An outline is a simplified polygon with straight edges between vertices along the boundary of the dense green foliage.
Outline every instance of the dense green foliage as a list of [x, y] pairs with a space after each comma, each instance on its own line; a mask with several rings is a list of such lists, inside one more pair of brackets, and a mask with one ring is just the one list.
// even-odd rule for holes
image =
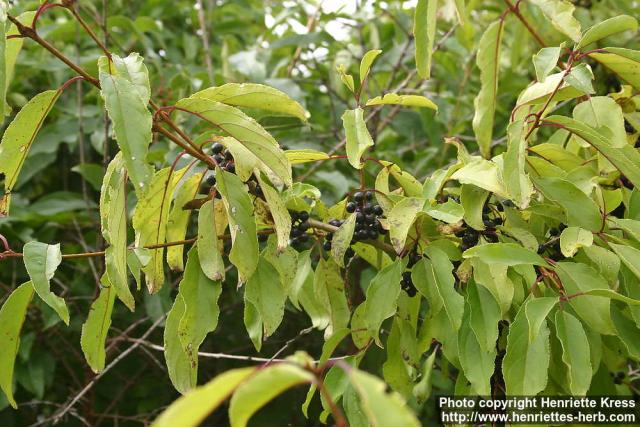
[[195, 425], [208, 417], [210, 425], [431, 425], [438, 422], [431, 395], [637, 395], [640, 354], [640, 101], [640, 46], [636, 36], [639, 7], [634, 1], [492, 0], [345, 1], [341, 2], [229, 0], [60, 1], [0, 2], [0, 117], [4, 118], [0, 161], [0, 425], [168, 425]]

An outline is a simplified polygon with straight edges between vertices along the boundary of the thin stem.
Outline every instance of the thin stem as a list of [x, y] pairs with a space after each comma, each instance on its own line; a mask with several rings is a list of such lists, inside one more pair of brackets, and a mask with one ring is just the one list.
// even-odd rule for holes
[[504, 0], [508, 6], [510, 10], [521, 22], [538, 43], [542, 47], [546, 47], [546, 44], [542, 38], [524, 17], [521, 13], [519, 9], [519, 5], [522, 0], [518, 0], [516, 4], [512, 4], [510, 0]]
[[77, 21], [100, 48], [105, 54], [109, 58], [111, 58], [111, 54], [106, 45], [102, 42], [91, 28], [87, 24], [81, 16], [78, 11], [74, 4], [67, 7], [67, 8], [74, 16]]

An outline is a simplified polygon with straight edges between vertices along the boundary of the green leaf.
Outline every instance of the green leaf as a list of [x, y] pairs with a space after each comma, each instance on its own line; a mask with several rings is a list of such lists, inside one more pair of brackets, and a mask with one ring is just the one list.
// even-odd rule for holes
[[191, 391], [173, 402], [168, 408], [164, 410], [156, 420], [152, 423], [152, 427], [173, 427], [177, 426], [186, 427], [196, 427], [202, 424], [206, 419], [208, 415], [221, 405], [224, 401], [230, 397], [239, 385], [255, 374], [257, 368], [253, 367], [247, 367], [227, 371], [217, 376], [206, 384]]
[[435, 315], [443, 308], [443, 300], [437, 290], [436, 283], [435, 273], [432, 262], [427, 258], [422, 257], [413, 267], [411, 276], [412, 281], [418, 292], [424, 296], [429, 304], [429, 311]]
[[221, 86], [208, 88], [193, 94], [192, 97], [214, 101], [233, 106], [258, 109], [276, 113], [284, 114], [296, 117], [303, 121], [307, 121], [310, 115], [300, 104], [291, 98], [285, 93], [272, 87], [264, 85], [252, 83], [228, 83]]
[[207, 99], [195, 95], [189, 98], [182, 99], [175, 104], [177, 108], [194, 114], [201, 119], [218, 128], [241, 143], [247, 149], [257, 157], [260, 162], [288, 186], [292, 185], [291, 165], [276, 141], [259, 123], [236, 108], [219, 102]]
[[284, 152], [284, 153], [291, 165], [300, 164], [325, 160], [329, 159], [331, 157], [327, 154], [316, 150], [308, 149], [302, 149], [298, 150], [288, 150]]
[[[318, 366], [324, 366], [339, 345], [351, 332], [349, 328], [342, 328], [336, 331], [324, 344], [323, 343], [321, 356], [318, 362]], [[308, 408], [317, 389], [316, 384], [312, 384], [307, 394], [307, 397], [302, 407], [303, 414], [308, 418]]]
[[309, 372], [299, 367], [289, 363], [280, 363], [278, 364], [273, 364], [257, 372], [239, 386], [233, 395], [230, 402], [229, 411], [230, 425], [233, 427], [242, 427], [246, 426], [249, 420], [257, 411], [283, 392], [294, 386], [305, 383], [312, 383], [315, 377]]
[[453, 173], [451, 179], [457, 180], [462, 184], [468, 184], [473, 185], [506, 198], [508, 197], [507, 191], [501, 177], [499, 166], [494, 162], [482, 159], [478, 159], [468, 163]]
[[[196, 197], [200, 183], [202, 179], [202, 173], [197, 173], [186, 180], [182, 184], [176, 191], [176, 196], [173, 202], [172, 207], [167, 222], [166, 241], [171, 242], [184, 240], [192, 211], [183, 209], [186, 203], [192, 200]], [[167, 248], [167, 262], [171, 270], [182, 271], [184, 267], [183, 255], [184, 253], [184, 245], [174, 245]]]
[[9, 215], [11, 194], [19, 175], [36, 137], [50, 111], [61, 94], [61, 90], [50, 90], [41, 93], [32, 98], [19, 112], [4, 132], [0, 144], [0, 175], [4, 175], [5, 189], [5, 195], [0, 198], [0, 217]]
[[552, 177], [545, 178], [532, 178], [536, 187], [545, 197], [561, 206], [565, 212], [567, 225], [576, 226], [598, 233], [602, 225], [602, 216], [596, 203], [571, 182], [563, 179]]
[[454, 224], [459, 222], [463, 217], [465, 212], [463, 206], [450, 199], [443, 203], [435, 204], [434, 206], [424, 209], [425, 213], [433, 218], [450, 224]]
[[103, 276], [101, 280], [101, 286], [99, 296], [92, 304], [87, 318], [85, 322], [82, 326], [81, 340], [80, 341], [82, 350], [88, 363], [92, 370], [96, 373], [100, 372], [104, 369], [106, 357], [105, 344], [107, 336], [111, 323], [111, 317], [116, 294], [115, 288], [109, 281], [108, 276]]
[[515, 292], [515, 288], [513, 283], [508, 276], [508, 265], [500, 263], [490, 263], [482, 258], [477, 257], [471, 260], [473, 268], [474, 279], [477, 284], [481, 285], [490, 292], [498, 303], [501, 311], [503, 314], [508, 311], [512, 304]]
[[530, 298], [526, 303], [524, 307], [525, 309], [525, 314], [528, 322], [529, 342], [533, 343], [537, 337], [543, 324], [546, 324], [546, 319], [549, 313], [559, 301], [558, 297], [541, 297], [537, 298]]
[[549, 331], [546, 321], [542, 322], [539, 333], [533, 341], [529, 341], [529, 324], [525, 314], [526, 302], [520, 309], [509, 329], [507, 340], [506, 354], [503, 360], [502, 369], [505, 382], [507, 395], [535, 395], [544, 390], [547, 384], [548, 371], [550, 356]]
[[490, 381], [495, 368], [496, 349], [495, 345], [487, 349], [483, 349], [480, 344], [477, 335], [473, 332], [470, 316], [470, 304], [466, 303], [464, 313], [459, 331], [458, 332], [458, 343], [459, 359], [465, 376], [472, 386], [475, 394], [487, 396], [491, 394], [491, 386]]
[[[284, 316], [284, 306], [287, 296], [282, 285], [278, 271], [266, 260], [262, 257], [259, 257], [259, 261], [254, 274], [250, 277], [245, 286], [245, 306], [249, 305], [254, 312], [247, 312], [247, 308], [245, 307], [245, 325], [250, 325], [252, 320], [261, 325], [261, 329], [260, 338], [263, 333], [265, 337], [272, 335], [280, 324]], [[261, 343], [257, 336], [251, 336], [252, 340], [257, 350], [259, 351]], [[257, 318], [252, 318], [252, 315], [257, 315]]]
[[501, 313], [500, 308], [497, 302], [490, 292], [483, 286], [479, 286], [472, 280], [467, 287], [468, 302], [470, 313], [469, 317], [470, 321], [470, 326], [477, 338], [480, 349], [485, 352], [488, 352], [495, 348], [499, 333], [498, 327], [498, 323], [501, 318]]
[[[610, 314], [610, 300], [606, 297], [587, 295], [582, 295], [571, 299], [570, 298], [569, 303], [581, 320], [598, 333], [609, 335], [615, 334], [615, 332]], [[597, 290], [609, 290], [607, 282], [592, 268], [584, 264], [568, 262], [561, 262], [556, 264], [555, 269], [565, 289], [567, 295], [572, 295]]]
[[350, 318], [350, 313], [347, 298], [345, 292], [345, 284], [338, 265], [331, 259], [326, 260], [322, 259], [318, 262], [315, 272], [313, 286], [316, 298], [326, 312], [328, 319], [328, 326], [325, 332], [325, 338], [329, 337], [336, 331], [347, 326]]
[[401, 275], [404, 268], [402, 261], [399, 259], [392, 264], [379, 271], [371, 281], [366, 291], [366, 299], [364, 303], [364, 321], [369, 334], [374, 338], [377, 345], [383, 347], [379, 337], [380, 332], [380, 328], [384, 320], [394, 315], [397, 310], [397, 300], [400, 294], [400, 287]]
[[[140, 199], [145, 192], [153, 174], [153, 167], [147, 163], [148, 148], [152, 140], [152, 116], [147, 107], [147, 103], [140, 95], [145, 91], [140, 84], [140, 74], [135, 74], [136, 81], [129, 80], [131, 75], [122, 73], [122, 68], [118, 67], [114, 68], [110, 66], [111, 62], [105, 57], [101, 57], [98, 62], [101, 93], [107, 111], [112, 122], [116, 140], [123, 154], [129, 178], [133, 182], [136, 193]], [[140, 62], [137, 66], [144, 67]], [[146, 73], [146, 69], [142, 74]]]
[[421, 425], [400, 395], [394, 392], [386, 393], [386, 384], [382, 381], [374, 376], [365, 372], [355, 369], [348, 371], [348, 376], [351, 384], [360, 398], [361, 407], [367, 418], [371, 426], [390, 426], [417, 427]]
[[475, 113], [473, 120], [473, 128], [481, 154], [486, 158], [490, 157], [496, 106], [497, 104], [498, 78], [500, 61], [501, 43], [504, 24], [503, 20], [499, 20], [494, 22], [489, 26], [480, 39], [476, 60], [477, 65], [480, 70], [480, 75], [481, 89], [474, 101]]
[[0, 42], [0, 123], [3, 122], [6, 115], [5, 107], [7, 90], [9, 83], [7, 65], [7, 40], [6, 36], [7, 28], [7, 14], [8, 4], [3, 1], [0, 4], [0, 35], [1, 33]]
[[636, 186], [640, 186], [640, 153], [628, 144], [621, 148], [617, 148], [612, 145], [607, 137], [601, 134], [594, 128], [586, 124], [570, 118], [562, 116], [550, 116], [545, 119], [545, 122], [554, 123], [559, 125], [583, 139], [597, 150]]
[[3, 339], [3, 349], [0, 353], [0, 387], [6, 396], [13, 409], [17, 409], [17, 405], [13, 395], [13, 378], [15, 361], [20, 345], [20, 332], [26, 316], [28, 306], [32, 299], [34, 293], [34, 289], [31, 282], [26, 282], [18, 287], [9, 295], [0, 309], [0, 335]]
[[418, 213], [422, 210], [425, 203], [425, 200], [421, 198], [409, 197], [410, 198], [405, 198], [396, 204], [388, 215], [388, 220], [390, 227], [390, 239], [393, 246], [397, 253], [400, 253], [403, 249], [410, 229], [416, 219]]
[[179, 292], [172, 307], [168, 313], [165, 323], [164, 334], [164, 355], [170, 380], [178, 392], [184, 394], [195, 387], [197, 383], [197, 365], [193, 364], [184, 348], [180, 339], [179, 330], [180, 322], [185, 313], [186, 307], [182, 296]]
[[564, 34], [576, 42], [580, 41], [582, 36], [580, 22], [575, 19], [573, 15], [575, 8], [571, 3], [565, 0], [531, 0], [532, 3], [539, 7], [547, 18], [555, 28], [555, 29]]
[[54, 294], [50, 289], [50, 282], [62, 260], [61, 250], [59, 244], [51, 245], [39, 242], [27, 242], [23, 248], [23, 257], [26, 268], [35, 290], [39, 297], [56, 312], [63, 321], [68, 325], [69, 323], [69, 312], [64, 299]]
[[465, 222], [471, 227], [477, 230], [484, 230], [485, 228], [482, 217], [483, 207], [489, 195], [487, 191], [474, 185], [464, 184], [461, 187], [460, 201], [463, 208]]
[[581, 322], [565, 310], [557, 310], [555, 317], [555, 323], [557, 336], [562, 346], [563, 351], [562, 355], [562, 359], [567, 369], [566, 375], [571, 393], [576, 396], [583, 396], [587, 394], [593, 373], [591, 363], [589, 341]]
[[421, 379], [415, 386], [413, 390], [414, 395], [419, 404], [426, 402], [430, 398], [432, 389], [432, 375], [433, 367], [437, 353], [436, 351], [433, 351], [429, 357], [425, 361], [422, 367], [421, 374], [422, 374]]
[[272, 217], [278, 241], [278, 251], [283, 251], [288, 245], [291, 228], [292, 224], [290, 215], [288, 211], [283, 197], [268, 181], [258, 174], [257, 178], [264, 195]]
[[430, 259], [433, 271], [433, 275], [427, 277], [432, 277], [436, 282], [429, 285], [435, 288], [442, 301], [448, 318], [454, 330], [459, 330], [464, 310], [464, 299], [455, 289], [455, 278], [452, 273], [453, 266], [446, 253], [434, 246], [427, 247], [426, 252]]
[[574, 108], [573, 115], [575, 119], [583, 123], [592, 125], [600, 134], [605, 135], [611, 146], [615, 148], [623, 148], [628, 145], [624, 122], [625, 121], [621, 107], [611, 98], [607, 96], [595, 96], [589, 98], [587, 101], [579, 104]]
[[198, 253], [199, 263], [204, 274], [211, 280], [218, 281], [224, 279], [225, 273], [225, 268], [223, 259], [220, 251], [214, 209], [214, 200], [210, 200], [200, 207], [198, 214], [198, 239], [196, 244]]
[[[186, 172], [187, 168], [174, 172], [168, 167], [159, 171], [154, 175], [142, 197], [136, 206], [132, 221], [135, 232], [135, 246], [139, 248], [150, 245], [160, 245], [166, 242], [167, 224], [171, 202], [176, 185]], [[150, 293], [154, 293], [160, 290], [165, 280], [163, 261], [164, 257], [164, 247], [149, 250], [150, 260], [143, 268], [147, 287]]]
[[108, 246], [105, 251], [106, 273], [108, 286], [113, 286], [118, 297], [132, 312], [135, 308], [135, 301], [128, 284], [127, 256], [126, 191], [126, 173], [122, 156], [120, 151], [109, 164], [105, 173], [100, 196], [100, 213], [102, 234]]
[[353, 110], [346, 110], [342, 116], [343, 125], [345, 130], [346, 140], [346, 150], [349, 162], [354, 168], [359, 169], [363, 168], [362, 156], [367, 149], [375, 144], [374, 143], [365, 123], [363, 115], [363, 111], [360, 107]]
[[216, 172], [217, 182], [217, 187], [220, 192], [227, 211], [229, 222], [229, 228], [232, 240], [232, 247], [229, 254], [229, 261], [238, 268], [239, 282], [246, 282], [257, 268], [259, 249], [257, 235], [257, 229], [253, 203], [241, 180], [235, 175], [217, 168]]
[[562, 231], [560, 238], [560, 246], [562, 254], [567, 258], [573, 257], [580, 247], [590, 247], [593, 243], [593, 233], [578, 227], [569, 227]]
[[607, 47], [597, 52], [589, 54], [589, 57], [594, 59], [609, 69], [619, 77], [629, 83], [636, 89], [640, 89], [640, 75], [637, 71], [640, 61], [640, 52], [634, 50], [622, 48]]
[[[640, 280], [640, 251], [632, 246], [620, 245], [612, 243], [609, 243], [609, 245], [618, 256], [625, 266]], [[627, 297], [622, 301], [632, 304]], [[612, 299], [619, 299], [623, 295], [615, 294], [620, 296]], [[633, 305], [638, 304], [638, 302], [634, 302]]]
[[635, 18], [627, 15], [620, 15], [605, 20], [596, 24], [587, 30], [575, 48], [577, 51], [600, 40], [615, 34], [629, 30], [635, 32], [638, 28], [638, 24]]
[[368, 76], [372, 65], [375, 60], [382, 52], [382, 50], [371, 50], [366, 52], [363, 57], [361, 61], [359, 70], [360, 82], [362, 84]]
[[344, 260], [345, 254], [351, 243], [355, 229], [356, 217], [356, 213], [352, 213], [337, 230], [334, 234], [334, 236], [331, 242], [331, 255], [339, 266], [344, 267]]
[[548, 267], [548, 263], [536, 253], [517, 244], [511, 243], [490, 243], [488, 244], [480, 245], [469, 249], [463, 253], [463, 258], [479, 258], [486, 263], [493, 264], [497, 263], [509, 266], [522, 265], [536, 265]]
[[525, 172], [527, 143], [526, 138], [525, 126], [523, 121], [519, 120], [510, 124], [508, 128], [508, 135], [507, 148], [501, 170], [502, 180], [512, 201], [522, 209], [527, 209], [533, 192], [533, 186], [529, 177]]
[[366, 106], [385, 105], [399, 105], [411, 107], [420, 107], [429, 108], [437, 111], [438, 107], [434, 102], [423, 96], [417, 95], [401, 95], [394, 93], [387, 93], [387, 94], [373, 98], [367, 101]]
[[590, 66], [584, 63], [577, 66], [573, 67], [569, 74], [565, 75], [565, 82], [579, 91], [587, 94], [591, 94], [595, 93], [592, 83], [594, 76]]
[[437, 19], [438, 0], [418, 0], [415, 10], [413, 29], [415, 44], [415, 57], [418, 75], [424, 79], [430, 78], [433, 49], [435, 40]]
[[340, 76], [341, 80], [349, 90], [353, 93], [355, 93], [355, 86], [353, 76], [349, 74], [347, 74], [346, 69], [344, 64], [339, 64], [336, 68]]
[[106, 57], [99, 58], [99, 67], [101, 72], [117, 75], [127, 80], [132, 83], [135, 90], [145, 105], [149, 103], [151, 91], [150, 86], [148, 70], [144, 64], [144, 59], [138, 53], [134, 52], [129, 54], [126, 58], [122, 58], [117, 55], [112, 54], [109, 63]]
[[179, 295], [182, 299], [184, 306], [184, 311], [178, 324], [177, 332], [184, 351], [197, 373], [198, 359], [198, 350], [208, 333], [212, 332], [217, 328], [219, 313], [218, 300], [222, 291], [222, 285], [220, 281], [213, 281], [206, 276], [201, 268], [198, 248], [192, 247], [189, 252], [185, 272], [179, 284]]
[[585, 93], [575, 88], [564, 81], [565, 73], [559, 72], [548, 76], [543, 80], [532, 84], [528, 87], [518, 96], [517, 106], [527, 105], [546, 104], [552, 95], [552, 101], [561, 101], [575, 98], [584, 95]]
[[630, 298], [626, 296], [609, 289], [592, 289], [584, 292], [584, 295], [589, 295], [598, 296], [620, 301], [625, 303], [629, 305], [640, 305], [640, 300]]
[[617, 332], [617, 336], [626, 348], [630, 358], [636, 361], [640, 360], [640, 331], [636, 323], [630, 319], [617, 307], [612, 305], [611, 308], [611, 316]]
[[544, 81], [549, 74], [554, 70], [557, 65], [562, 49], [561, 47], [547, 47], [541, 49], [538, 53], [533, 56], [533, 61], [536, 73], [536, 78], [538, 82]]

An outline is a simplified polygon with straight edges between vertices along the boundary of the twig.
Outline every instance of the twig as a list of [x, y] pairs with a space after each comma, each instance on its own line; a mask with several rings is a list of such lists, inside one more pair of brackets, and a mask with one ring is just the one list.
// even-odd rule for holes
[[[132, 344], [129, 348], [124, 351], [105, 367], [105, 369], [98, 374], [78, 393], [74, 397], [63, 409], [54, 414], [53, 418], [53, 424], [57, 424], [66, 413], [70, 411], [73, 407], [95, 384], [103, 375], [109, 371], [134, 350], [142, 344], [140, 341]], [[140, 338], [140, 340], [145, 340], [164, 320], [166, 316], [165, 315], [157, 319], [144, 334]]]
[[215, 81], [215, 77], [211, 55], [210, 48], [210, 41], [208, 27], [206, 21], [206, 11], [202, 0], [197, 0], [197, 11], [200, 29], [200, 37], [202, 41], [203, 45], [204, 53], [204, 58], [207, 70], [210, 83], [213, 85]]

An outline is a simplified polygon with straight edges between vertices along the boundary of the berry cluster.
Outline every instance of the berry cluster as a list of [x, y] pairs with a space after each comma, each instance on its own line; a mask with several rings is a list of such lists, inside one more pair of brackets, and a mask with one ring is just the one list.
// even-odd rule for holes
[[[235, 163], [231, 152], [225, 149], [225, 146], [220, 143], [215, 143], [211, 148], [211, 152], [214, 156], [213, 158], [220, 168], [231, 173], [235, 173]], [[209, 175], [200, 188], [200, 194], [210, 194], [211, 189], [217, 182], [215, 175]], [[215, 198], [220, 198], [219, 192], [217, 193]], [[214, 169], [210, 165], [208, 169]]]
[[[411, 297], [416, 296], [417, 290], [412, 282], [411, 271], [407, 271], [402, 274], [401, 287], [402, 291], [403, 290]], [[408, 263], [407, 268], [411, 269], [421, 258], [415, 249], [410, 254]]]
[[307, 234], [307, 230], [310, 228], [309, 219], [309, 213], [305, 211], [300, 212], [290, 212], [292, 221], [292, 226], [290, 234], [290, 245], [294, 247], [303, 245], [309, 241], [309, 234]]
[[[464, 251], [478, 244], [479, 239], [482, 235], [489, 243], [494, 243], [498, 242], [498, 237], [495, 228], [503, 223], [502, 217], [498, 214], [492, 216], [492, 210], [489, 206], [485, 205], [483, 209], [482, 219], [485, 227], [485, 231], [479, 231], [467, 226], [467, 224], [455, 233], [455, 236], [462, 239], [462, 243], [460, 249]], [[497, 204], [496, 211], [502, 211], [502, 206]]]
[[559, 261], [565, 257], [561, 254], [560, 241], [559, 237], [563, 230], [568, 227], [564, 224], [560, 224], [557, 228], [553, 228], [549, 229], [549, 240], [544, 243], [540, 244], [538, 248], [538, 253], [541, 254], [546, 253], [549, 258], [555, 261]]
[[380, 205], [373, 203], [374, 194], [371, 190], [366, 192], [356, 192], [353, 196], [353, 200], [346, 204], [346, 211], [349, 213], [356, 213], [356, 224], [353, 239], [355, 241], [370, 239], [376, 239], [381, 234], [385, 235], [388, 231], [383, 228], [379, 218], [383, 216], [383, 211]]
[[220, 143], [214, 143], [211, 148], [211, 152], [213, 155], [213, 159], [218, 166], [219, 167], [224, 170], [231, 173], [235, 173], [235, 163], [232, 155], [230, 151], [226, 149], [224, 145]]

